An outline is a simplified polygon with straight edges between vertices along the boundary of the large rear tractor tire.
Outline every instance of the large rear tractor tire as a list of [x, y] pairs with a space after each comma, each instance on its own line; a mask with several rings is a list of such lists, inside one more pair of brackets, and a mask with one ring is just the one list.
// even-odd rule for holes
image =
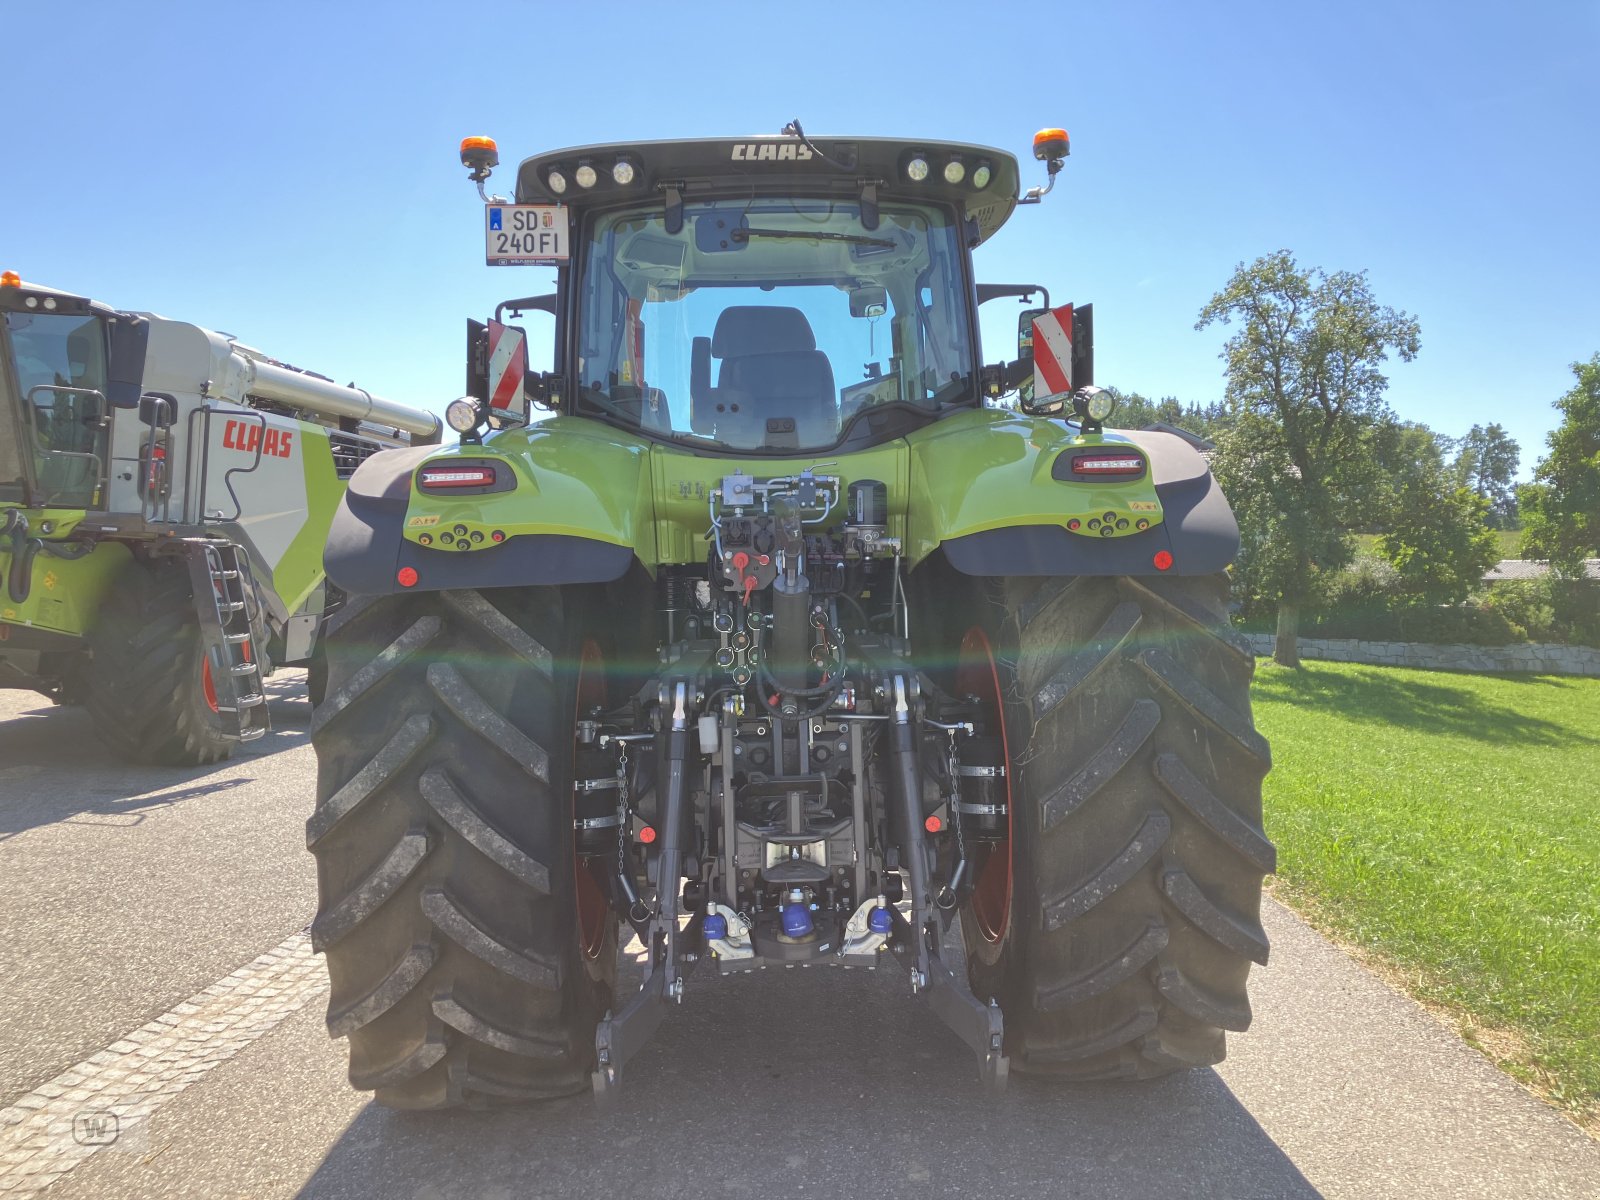
[[131, 761], [155, 765], [192, 766], [217, 763], [231, 756], [236, 742], [225, 735], [198, 623], [187, 565], [174, 558], [127, 565], [108, 591], [91, 638], [92, 654], [81, 695], [100, 737], [114, 750]]
[[1248, 690], [1255, 660], [1246, 645], [1227, 628], [1225, 577], [1022, 579], [988, 581], [987, 602], [970, 606], [956, 671], [960, 685], [1001, 711], [1009, 770], [1009, 836], [976, 865], [975, 890], [961, 920], [973, 987], [1003, 1006], [1011, 1062], [1020, 1071], [1069, 1079], [1146, 1078], [1222, 1060], [1226, 1030], [1243, 1031], [1252, 1020], [1245, 985], [1251, 962], [1266, 963], [1269, 943], [1259, 921], [1261, 880], [1275, 866], [1275, 851], [1262, 829], [1261, 782], [1271, 763], [1268, 743], [1253, 728]]
[[350, 601], [327, 634], [327, 691], [313, 715], [312, 736], [319, 763], [317, 807], [306, 828], [318, 864], [319, 910], [311, 929], [314, 948], [325, 953], [332, 987], [327, 1019], [331, 1035], [350, 1039], [350, 1081], [390, 1107], [427, 1109], [531, 1100], [576, 1092], [589, 1086], [596, 1023], [610, 1004], [615, 977], [617, 924], [574, 856], [572, 759], [575, 704], [600, 703], [594, 679], [605, 671], [596, 639], [580, 633], [588, 603], [570, 596], [568, 623], [558, 588], [464, 591]]

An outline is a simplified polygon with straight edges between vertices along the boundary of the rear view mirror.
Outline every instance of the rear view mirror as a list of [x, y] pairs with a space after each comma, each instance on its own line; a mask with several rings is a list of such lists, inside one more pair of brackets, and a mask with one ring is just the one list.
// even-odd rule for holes
[[850, 315], [855, 318], [880, 318], [888, 312], [888, 299], [886, 289], [882, 287], [869, 287], [853, 288], [849, 294]]
[[1019, 406], [1028, 411], [1053, 416], [1064, 409], [1066, 398], [1079, 389], [1093, 385], [1093, 305], [1074, 306], [1067, 304], [1055, 308], [1025, 310], [1020, 316], [1018, 334], [1018, 361], [1012, 369], [1019, 377], [1017, 385]]
[[132, 408], [140, 404], [144, 368], [149, 330], [148, 322], [142, 318], [119, 315], [110, 322], [106, 393], [109, 403], [118, 408]]

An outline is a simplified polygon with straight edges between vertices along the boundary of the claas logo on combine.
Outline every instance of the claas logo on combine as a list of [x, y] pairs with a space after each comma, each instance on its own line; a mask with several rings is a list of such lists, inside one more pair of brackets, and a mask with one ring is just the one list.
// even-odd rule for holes
[[290, 457], [293, 450], [293, 431], [267, 427], [255, 423], [230, 419], [226, 423], [223, 434], [222, 446], [226, 448], [254, 454], [259, 446], [263, 456]]

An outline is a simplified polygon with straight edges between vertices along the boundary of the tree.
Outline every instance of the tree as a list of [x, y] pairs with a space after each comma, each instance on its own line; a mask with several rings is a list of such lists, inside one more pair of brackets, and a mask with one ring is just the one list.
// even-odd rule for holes
[[1524, 523], [1523, 554], [1549, 561], [1554, 572], [1566, 579], [1583, 579], [1583, 558], [1595, 552], [1600, 539], [1600, 352], [1587, 361], [1570, 365], [1578, 383], [1555, 404], [1563, 415], [1562, 423], [1547, 437], [1550, 452], [1536, 467], [1534, 483], [1519, 489], [1518, 496]]
[[1214, 466], [1239, 515], [1244, 542], [1239, 565], [1249, 595], [1278, 604], [1277, 662], [1298, 666], [1297, 636], [1300, 607], [1313, 594], [1317, 572], [1344, 566], [1351, 554], [1347, 530], [1361, 519], [1363, 504], [1358, 489], [1364, 464], [1371, 461], [1370, 430], [1389, 414], [1383, 398], [1388, 381], [1379, 368], [1391, 351], [1408, 361], [1419, 351], [1420, 327], [1410, 315], [1377, 305], [1364, 274], [1300, 268], [1287, 249], [1238, 267], [1226, 286], [1202, 310], [1195, 328], [1238, 324], [1223, 350], [1231, 424], [1220, 436]]
[[1453, 473], [1438, 462], [1421, 464], [1400, 479], [1387, 531], [1379, 538], [1379, 549], [1395, 567], [1399, 575], [1401, 594], [1416, 602], [1434, 605], [1460, 603], [1480, 584], [1485, 572], [1498, 558], [1497, 540], [1484, 521], [1490, 503], [1471, 489], [1457, 483]]
[[1516, 517], [1517, 507], [1514, 479], [1520, 463], [1520, 447], [1497, 422], [1486, 426], [1475, 425], [1456, 445], [1455, 468], [1462, 483], [1487, 501], [1488, 524], [1493, 528], [1510, 528]]
[[1113, 427], [1136, 430], [1158, 422], [1174, 425], [1204, 437], [1210, 437], [1221, 415], [1222, 406], [1216, 404], [1204, 406], [1194, 403], [1185, 405], [1170, 395], [1154, 402], [1136, 391], [1123, 391], [1113, 386], [1104, 388], [1114, 397], [1116, 404], [1109, 422]]

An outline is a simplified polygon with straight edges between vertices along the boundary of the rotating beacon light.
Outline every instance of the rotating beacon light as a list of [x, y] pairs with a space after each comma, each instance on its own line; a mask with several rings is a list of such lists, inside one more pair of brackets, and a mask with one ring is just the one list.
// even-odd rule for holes
[[1070, 140], [1066, 130], [1059, 128], [1046, 128], [1038, 131], [1033, 138], [1033, 154], [1036, 159], [1045, 162], [1048, 176], [1047, 185], [1031, 188], [1018, 200], [1018, 204], [1037, 203], [1053, 189], [1055, 179], [1063, 167], [1063, 161], [1070, 153]]
[[497, 145], [494, 139], [486, 136], [469, 136], [460, 142], [460, 158], [462, 165], [469, 169], [469, 177], [477, 186], [480, 197], [485, 204], [503, 204], [510, 202], [503, 197], [491, 196], [485, 192], [484, 183], [490, 176], [493, 168], [499, 165]]

